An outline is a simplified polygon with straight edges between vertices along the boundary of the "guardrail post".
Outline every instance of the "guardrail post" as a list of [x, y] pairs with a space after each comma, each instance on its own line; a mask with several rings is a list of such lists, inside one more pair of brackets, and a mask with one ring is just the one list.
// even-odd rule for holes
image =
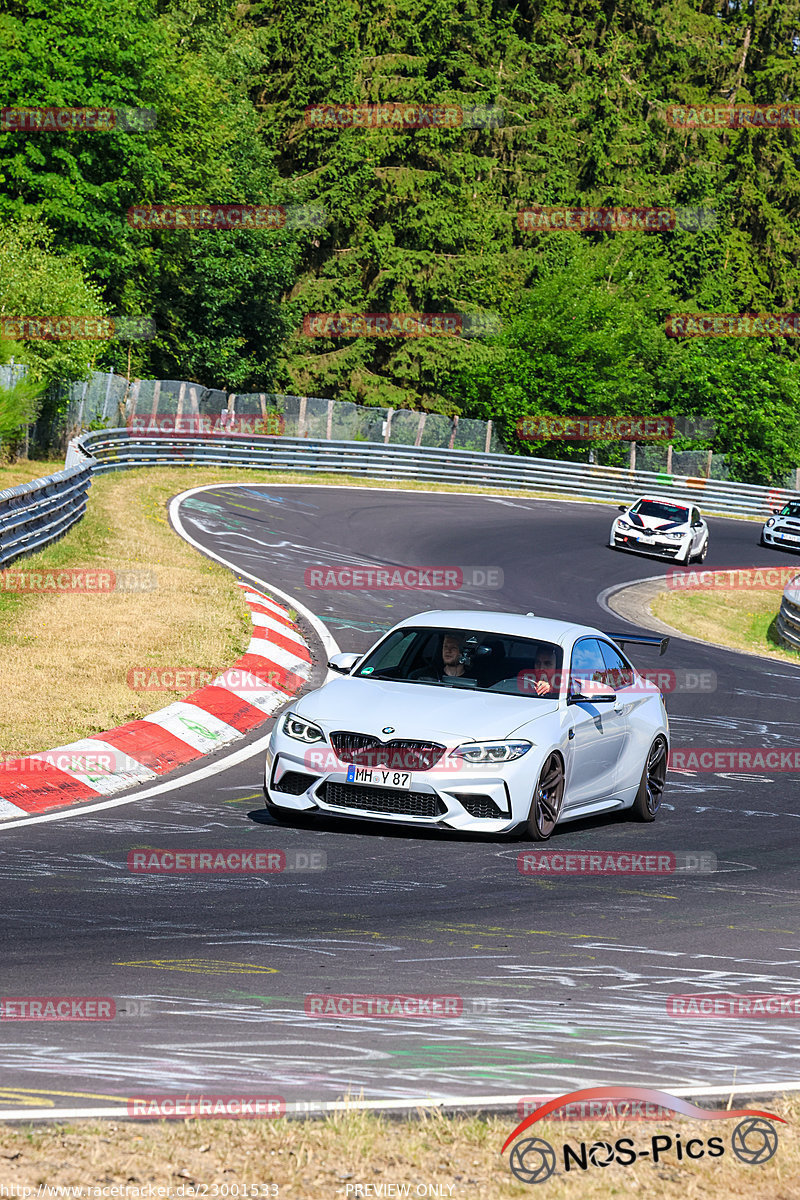
[[636, 442], [632, 441], [630, 444], [629, 467], [630, 471], [635, 471], [636, 467]]
[[673, 446], [671, 442], [667, 447], [666, 473], [670, 475], [672, 474], [672, 468]]
[[329, 399], [327, 408], [326, 439], [330, 441], [332, 438], [332, 427], [334, 408], [334, 399]]
[[490, 453], [493, 423], [490, 419], [487, 423], [485, 443], [485, 453]]
[[394, 409], [390, 407], [387, 410], [387, 416], [384, 425], [384, 434], [383, 438], [384, 444], [388, 444], [390, 442], [392, 421]]
[[414, 444], [416, 448], [421, 446], [427, 413], [421, 412], [420, 414], [417, 432]]
[[706, 478], [709, 479], [711, 478], [711, 471], [713, 454], [713, 450], [709, 450], [707, 455], [706, 474]]
[[452, 419], [452, 424], [448, 447], [449, 450], [453, 450], [457, 432], [459, 417], [455, 415]]
[[307, 436], [307, 432], [305, 428], [306, 417], [307, 399], [306, 397], [300, 397], [297, 437], [303, 437]]

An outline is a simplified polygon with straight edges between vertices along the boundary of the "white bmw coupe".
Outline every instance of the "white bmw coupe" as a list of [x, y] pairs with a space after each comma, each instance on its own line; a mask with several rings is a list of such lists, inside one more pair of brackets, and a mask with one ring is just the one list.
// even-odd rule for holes
[[660, 806], [669, 756], [669, 731], [664, 699], [655, 684], [638, 672], [619, 648], [627, 642], [667, 648], [668, 638], [604, 634], [595, 628], [527, 615], [473, 611], [431, 611], [401, 621], [365, 654], [336, 654], [327, 665], [343, 676], [302, 697], [276, 718], [266, 760], [265, 791], [267, 810], [279, 821], [299, 812], [498, 834], [525, 830], [536, 841], [548, 840], [558, 823], [627, 808], [638, 820], [653, 821]]

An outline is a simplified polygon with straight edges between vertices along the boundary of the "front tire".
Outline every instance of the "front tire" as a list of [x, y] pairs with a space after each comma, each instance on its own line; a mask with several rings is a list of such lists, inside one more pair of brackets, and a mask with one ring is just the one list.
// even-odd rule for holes
[[702, 549], [695, 557], [694, 561], [700, 564], [704, 562], [707, 554], [708, 548], [708, 543], [709, 539], [707, 538], [703, 545]]
[[527, 822], [527, 833], [533, 841], [545, 841], [549, 839], [555, 828], [562, 809], [565, 781], [564, 764], [559, 754], [553, 752], [548, 757], [542, 767], [534, 794]]
[[663, 735], [659, 735], [651, 745], [644, 767], [638, 791], [631, 811], [634, 818], [646, 822], [653, 822], [660, 808], [667, 771], [667, 743]]

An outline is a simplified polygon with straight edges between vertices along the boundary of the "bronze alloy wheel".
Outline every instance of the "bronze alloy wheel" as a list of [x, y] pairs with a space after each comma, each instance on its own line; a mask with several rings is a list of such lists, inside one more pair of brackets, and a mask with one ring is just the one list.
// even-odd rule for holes
[[529, 836], [536, 841], [544, 841], [550, 838], [555, 828], [562, 807], [565, 781], [563, 762], [559, 755], [553, 751], [548, 757], [543, 765], [535, 790], [527, 824]]
[[659, 735], [652, 744], [644, 767], [641, 782], [632, 809], [633, 816], [643, 821], [653, 821], [660, 807], [666, 778], [668, 762], [667, 743], [663, 736]]

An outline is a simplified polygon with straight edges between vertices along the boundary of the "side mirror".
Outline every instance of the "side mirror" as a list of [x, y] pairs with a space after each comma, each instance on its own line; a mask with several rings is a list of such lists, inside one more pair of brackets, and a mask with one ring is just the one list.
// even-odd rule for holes
[[335, 654], [327, 663], [329, 669], [341, 674], [348, 674], [352, 669], [360, 660], [362, 655], [351, 652]]
[[623, 512], [627, 511], [628, 507], [627, 505], [622, 504], [618, 506], [618, 511]]
[[567, 699], [568, 704], [581, 702], [598, 703], [614, 703], [617, 698], [616, 690], [608, 685], [591, 680], [577, 680], [572, 682], [579, 687], [579, 692], [571, 691]]
[[781, 510], [773, 508], [771, 511], [773, 515], [779, 515]]

